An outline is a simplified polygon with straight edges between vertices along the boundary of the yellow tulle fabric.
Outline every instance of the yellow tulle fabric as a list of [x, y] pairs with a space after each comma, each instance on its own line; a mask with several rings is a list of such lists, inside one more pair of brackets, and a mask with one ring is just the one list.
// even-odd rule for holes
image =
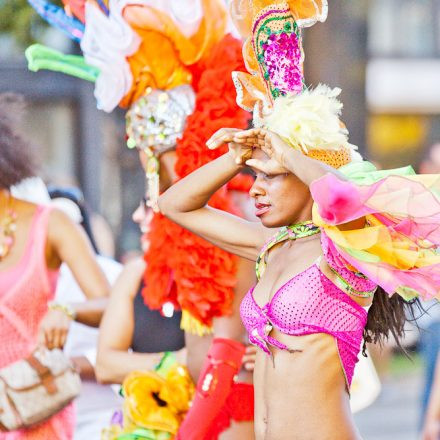
[[172, 18], [162, 11], [142, 4], [128, 4], [123, 11], [124, 18], [141, 38], [142, 42], [137, 52], [127, 60], [130, 66], [133, 77], [132, 87], [120, 103], [121, 107], [128, 107], [146, 92], [145, 91], [148, 87], [166, 90], [191, 82], [192, 76], [189, 67], [207, 56], [210, 50], [225, 34], [227, 21], [225, 8], [222, 0], [202, 0], [203, 16], [195, 33], [190, 36], [184, 35]]
[[[424, 299], [440, 298], [440, 175], [415, 175], [413, 171], [402, 168], [397, 170], [377, 171], [352, 176], [348, 175], [349, 181], [342, 181], [331, 175], [327, 175], [312, 184], [311, 190], [315, 203], [313, 211], [313, 222], [321, 227], [346, 261], [352, 266], [382, 287], [390, 294], [397, 293], [408, 300], [418, 295]], [[358, 229], [348, 229], [343, 226], [357, 219], [363, 219]], [[365, 167], [369, 164], [365, 162], [358, 167]]]
[[398, 269], [405, 270], [413, 268], [419, 268], [440, 263], [440, 255], [436, 255], [431, 249], [425, 249], [421, 246], [423, 243], [416, 245], [413, 241], [401, 234], [396, 234], [392, 235], [388, 228], [373, 216], [369, 215], [365, 216], [365, 220], [369, 227], [353, 230], [341, 230], [339, 227], [326, 224], [321, 218], [318, 213], [315, 206], [313, 217], [313, 222], [318, 226], [322, 227], [331, 240], [339, 246], [354, 252], [359, 251], [359, 256], [363, 251], [367, 262], [381, 262], [389, 264]]

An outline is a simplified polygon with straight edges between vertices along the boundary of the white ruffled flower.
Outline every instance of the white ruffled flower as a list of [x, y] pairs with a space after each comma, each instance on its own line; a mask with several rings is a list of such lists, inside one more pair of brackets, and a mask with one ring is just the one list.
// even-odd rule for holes
[[84, 36], [81, 42], [81, 48], [87, 63], [100, 69], [100, 73], [95, 84], [95, 95], [99, 109], [109, 112], [116, 108], [121, 100], [130, 90], [133, 79], [127, 58], [135, 53], [138, 49], [141, 41], [139, 37], [122, 17], [122, 7], [124, 2], [116, 0], [110, 0], [109, 5], [110, 14], [108, 17], [95, 5], [91, 2], [87, 2], [85, 7], [86, 25]]
[[204, 12], [202, 2], [201, 0], [136, 0], [136, 3], [130, 2], [132, 4], [140, 5], [150, 7], [164, 13], [171, 18], [180, 31], [186, 38], [190, 38], [195, 35], [200, 28]]

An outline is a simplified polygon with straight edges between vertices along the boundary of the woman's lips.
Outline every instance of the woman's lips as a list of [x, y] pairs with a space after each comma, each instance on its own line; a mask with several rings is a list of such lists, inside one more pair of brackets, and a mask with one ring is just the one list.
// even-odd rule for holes
[[270, 210], [270, 205], [266, 204], [264, 204], [256, 203], [255, 206], [256, 210], [255, 215], [258, 217], [260, 217]]

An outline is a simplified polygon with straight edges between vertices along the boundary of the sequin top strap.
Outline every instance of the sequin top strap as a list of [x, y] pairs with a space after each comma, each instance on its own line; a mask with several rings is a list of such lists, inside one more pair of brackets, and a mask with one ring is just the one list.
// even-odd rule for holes
[[320, 229], [311, 220], [303, 222], [279, 229], [277, 233], [264, 245], [256, 261], [256, 275], [258, 280], [262, 277], [267, 265], [267, 256], [270, 250], [276, 245], [287, 240], [294, 240], [314, 235], [320, 232]]

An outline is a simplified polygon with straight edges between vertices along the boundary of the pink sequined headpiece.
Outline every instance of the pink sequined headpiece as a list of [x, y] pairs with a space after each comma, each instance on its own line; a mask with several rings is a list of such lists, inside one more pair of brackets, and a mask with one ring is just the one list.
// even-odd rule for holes
[[300, 31], [286, 3], [274, 6], [270, 6], [262, 10], [256, 19], [253, 28], [253, 48], [260, 66], [260, 73], [264, 79], [268, 90], [270, 94], [274, 99], [281, 95], [289, 92], [300, 93], [303, 87], [303, 54]]
[[308, 156], [326, 163], [333, 167], [338, 168], [361, 157], [354, 151], [358, 148], [348, 143], [348, 132], [339, 119], [343, 105], [337, 98], [342, 90], [320, 85], [313, 90], [308, 90], [305, 86], [303, 70], [304, 54], [302, 43], [301, 29], [312, 25], [318, 21], [325, 21], [328, 9], [326, 0], [231, 0], [231, 14], [237, 28], [246, 39], [243, 49], [243, 54], [248, 72], [233, 72], [233, 78], [237, 93], [237, 102], [239, 106], [254, 113], [253, 122], [255, 127], [264, 127], [278, 134], [291, 146]]
[[303, 69], [304, 55], [300, 28], [313, 25], [316, 21], [325, 21], [327, 13], [327, 1], [302, 1], [294, 0], [282, 1], [260, 0], [233, 0], [231, 6], [231, 14], [237, 27], [246, 39], [243, 51], [247, 69], [249, 73], [239, 72], [234, 72], [233, 77], [237, 92], [237, 104], [248, 111], [254, 111], [257, 106], [260, 113], [271, 108], [275, 99], [286, 94], [300, 94], [304, 87], [304, 80]]

